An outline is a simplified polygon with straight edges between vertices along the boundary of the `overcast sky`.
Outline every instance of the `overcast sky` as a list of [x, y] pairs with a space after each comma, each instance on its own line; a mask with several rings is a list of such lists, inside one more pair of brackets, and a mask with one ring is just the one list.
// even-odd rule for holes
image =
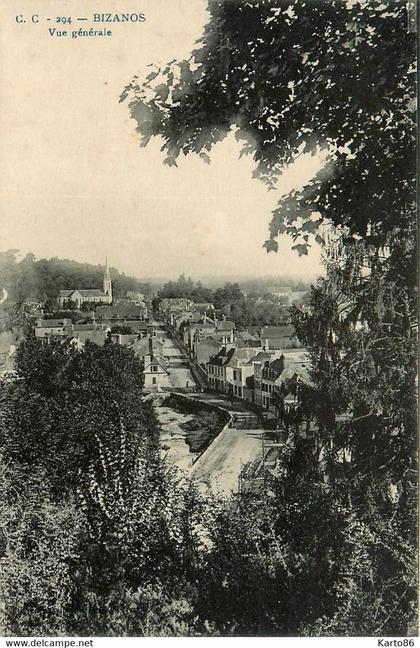
[[[302, 259], [290, 250], [290, 239], [281, 239], [279, 254], [267, 254], [263, 247], [271, 211], [280, 195], [310, 178], [319, 167], [319, 159], [310, 156], [285, 172], [277, 192], [268, 192], [263, 184], [250, 177], [254, 166], [251, 157], [238, 158], [240, 148], [232, 136], [214, 148], [209, 166], [197, 157], [181, 158], [177, 169], [165, 167], [157, 140], [140, 149], [126, 103], [118, 104], [119, 93], [134, 74], [144, 74], [147, 65], [188, 56], [207, 19], [205, 0], [126, 0], [119, 10], [145, 13], [145, 23], [112, 25], [113, 37], [75, 40], [48, 36], [47, 16], [53, 20], [57, 13], [74, 17], [115, 10], [115, 2], [92, 0], [42, 1], [20, 0], [18, 11], [27, 17], [27, 24], [16, 24], [16, 1], [1, 0], [0, 63], [0, 249], [17, 248], [24, 253], [31, 251], [38, 257], [60, 256], [100, 264], [107, 254], [112, 266], [139, 277], [177, 276], [181, 272], [197, 277], [208, 275], [240, 275], [245, 276], [293, 274], [300, 277], [316, 276], [320, 271], [318, 248]], [[34, 10], [39, 13], [40, 24], [28, 23]]]

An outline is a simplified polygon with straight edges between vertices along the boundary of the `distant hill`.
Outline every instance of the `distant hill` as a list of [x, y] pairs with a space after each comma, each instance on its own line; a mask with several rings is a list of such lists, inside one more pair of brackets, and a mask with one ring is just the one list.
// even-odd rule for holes
[[[78, 262], [72, 260], [55, 258], [37, 260], [33, 254], [29, 253], [19, 261], [17, 249], [0, 252], [0, 287], [7, 290], [9, 300], [18, 302], [25, 301], [43, 301], [56, 298], [60, 290], [75, 288], [102, 288], [104, 266]], [[149, 294], [151, 290], [149, 284], [141, 282], [134, 277], [128, 276], [111, 267], [111, 274], [114, 296], [118, 297], [124, 295], [127, 290], [136, 290]]]

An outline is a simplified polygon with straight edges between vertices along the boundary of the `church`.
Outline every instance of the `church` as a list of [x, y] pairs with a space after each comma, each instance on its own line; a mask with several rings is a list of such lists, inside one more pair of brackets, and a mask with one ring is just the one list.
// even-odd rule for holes
[[60, 290], [57, 299], [61, 307], [63, 308], [71, 302], [75, 304], [79, 309], [85, 301], [89, 303], [106, 304], [112, 304], [112, 284], [108, 262], [106, 259], [103, 283], [103, 289], [76, 289]]

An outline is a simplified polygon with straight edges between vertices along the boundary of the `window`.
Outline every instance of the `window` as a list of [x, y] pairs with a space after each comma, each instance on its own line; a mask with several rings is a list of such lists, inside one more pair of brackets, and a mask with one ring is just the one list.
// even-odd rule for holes
[[157, 384], [157, 379], [158, 378], [154, 377], [152, 379], [152, 384]]
[[158, 370], [157, 365], [151, 365], [150, 370], [152, 372], [156, 373]]

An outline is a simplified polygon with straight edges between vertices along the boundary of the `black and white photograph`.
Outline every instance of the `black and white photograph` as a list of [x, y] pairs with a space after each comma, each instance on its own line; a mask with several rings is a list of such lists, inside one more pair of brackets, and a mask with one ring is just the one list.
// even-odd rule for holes
[[371, 646], [415, 647], [418, 635], [417, 214], [417, 2], [402, 0], [0, 0], [0, 642], [2, 647], [99, 648], [129, 644], [131, 638], [250, 638], [280, 638], [286, 648], [305, 638], [371, 638]]

